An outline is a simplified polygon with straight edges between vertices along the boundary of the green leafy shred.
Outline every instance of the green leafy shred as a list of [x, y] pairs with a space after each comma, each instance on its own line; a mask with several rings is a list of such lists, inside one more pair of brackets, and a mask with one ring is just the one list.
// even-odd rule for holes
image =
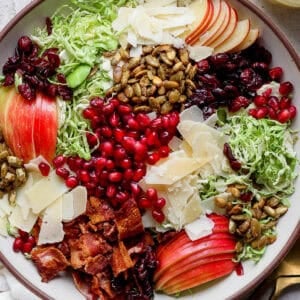
[[62, 112], [67, 114], [62, 120], [58, 135], [57, 153], [72, 156], [78, 155], [83, 158], [88, 160], [92, 156], [86, 138], [86, 132], [90, 130], [90, 123], [82, 117], [82, 111], [89, 103], [91, 97], [104, 95], [106, 90], [112, 85], [112, 82], [107, 63], [103, 56], [104, 52], [115, 50], [118, 46], [118, 37], [113, 30], [111, 24], [116, 17], [118, 7], [127, 5], [132, 6], [136, 4], [134, 0], [109, 0], [105, 1], [91, 0], [71, 0], [72, 5], [64, 5], [59, 8], [52, 17], [52, 34], [48, 36], [46, 28], [37, 28], [31, 38], [41, 47], [41, 51], [54, 47], [59, 49], [61, 62], [58, 72], [62, 73], [67, 77], [80, 65], [89, 65], [92, 69], [92, 76], [88, 76], [86, 80], [80, 85], [73, 90], [74, 94], [72, 102], [68, 103]]

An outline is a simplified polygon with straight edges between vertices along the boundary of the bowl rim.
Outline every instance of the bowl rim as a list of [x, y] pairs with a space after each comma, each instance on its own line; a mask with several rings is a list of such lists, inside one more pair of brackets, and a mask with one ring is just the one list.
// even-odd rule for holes
[[[229, 298], [230, 299], [240, 299], [250, 295], [254, 288], [260, 284], [265, 278], [271, 274], [273, 270], [277, 267], [284, 258], [300, 236], [300, 220], [291, 235], [288, 241], [278, 254], [275, 261], [269, 264], [262, 273]], [[251, 11], [266, 24], [267, 24], [282, 43], [291, 56], [300, 72], [300, 57], [286, 35], [273, 21], [270, 16], [266, 15], [262, 10], [253, 3], [247, 0], [239, 0], [240, 3]], [[34, 285], [21, 274], [13, 264], [12, 265], [0, 250], [0, 260], [7, 269], [27, 288], [37, 296], [44, 300], [53, 300], [46, 293]], [[27, 5], [8, 22], [0, 32], [0, 42], [4, 39], [19, 21], [36, 7], [47, 0], [33, 0]]]

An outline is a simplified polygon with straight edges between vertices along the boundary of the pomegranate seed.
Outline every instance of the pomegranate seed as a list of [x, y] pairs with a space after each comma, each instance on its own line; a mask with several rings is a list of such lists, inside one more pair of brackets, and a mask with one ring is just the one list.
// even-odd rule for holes
[[91, 99], [90, 104], [90, 106], [98, 110], [98, 111], [102, 111], [102, 109], [104, 105], [104, 100], [99, 97], [93, 97], [95, 98]]
[[128, 114], [132, 112], [132, 108], [128, 105], [126, 105], [122, 104], [118, 106], [118, 112], [122, 115]]
[[256, 116], [257, 119], [265, 118], [268, 114], [268, 108], [264, 107], [259, 107], [261, 108], [257, 109]]
[[103, 157], [97, 157], [99, 158], [95, 158], [93, 161], [93, 163], [95, 167], [98, 170], [96, 171], [100, 171], [106, 166], [107, 160], [107, 159]]
[[107, 137], [112, 137], [113, 133], [113, 130], [108, 126], [104, 126], [101, 128], [101, 132], [102, 136]]
[[268, 110], [268, 114], [271, 119], [276, 120], [277, 120], [277, 114], [275, 110], [271, 107], [269, 107]]
[[158, 196], [157, 191], [155, 188], [148, 188], [146, 191], [146, 195], [147, 199], [148, 199], [152, 202], [154, 203], [155, 202], [158, 200]]
[[163, 147], [162, 145], [159, 149], [159, 153], [162, 158], [168, 157], [169, 153], [170, 153], [170, 149], [169, 146], [165, 145]]
[[127, 132], [127, 136], [136, 139], [134, 140], [138, 140], [140, 136], [140, 133], [137, 131], [136, 131], [131, 130]]
[[280, 123], [284, 123], [290, 120], [291, 118], [291, 114], [289, 110], [290, 109], [285, 109], [281, 110], [278, 114], [277, 119]]
[[87, 141], [90, 147], [96, 146], [98, 142], [98, 137], [96, 135], [89, 132], [86, 135]]
[[122, 192], [124, 191], [120, 191], [116, 194], [115, 198], [119, 201], [118, 202], [122, 203], [126, 202], [129, 198], [129, 194], [126, 191]]
[[147, 163], [151, 165], [153, 165], [160, 160], [161, 157], [160, 156], [159, 152], [154, 152], [150, 154], [149, 155], [147, 159]]
[[295, 117], [297, 113], [297, 108], [293, 105], [291, 105], [288, 109], [290, 113], [290, 119], [296, 118]]
[[100, 144], [100, 148], [102, 156], [107, 157], [109, 157], [113, 155], [114, 148], [113, 143], [109, 141], [106, 141]]
[[165, 129], [169, 129], [170, 127], [169, 117], [170, 116], [166, 115], [161, 117], [162, 121], [162, 127]]
[[95, 189], [96, 185], [94, 182], [88, 182], [84, 183], [84, 184], [88, 191], [93, 191]]
[[121, 172], [111, 172], [108, 177], [109, 181], [114, 182], [120, 182], [123, 178], [123, 176]]
[[27, 240], [27, 242], [31, 243], [34, 247], [36, 245], [36, 241], [34, 237], [33, 236], [29, 236]]
[[172, 138], [174, 136], [167, 131], [162, 131], [159, 135], [159, 139], [161, 144], [163, 145], [167, 145]]
[[118, 108], [120, 104], [120, 101], [116, 98], [111, 98], [109, 102], [110, 103], [115, 107], [113, 108]]
[[82, 165], [82, 167], [84, 170], [88, 170], [88, 171], [92, 170], [94, 165], [93, 166], [93, 161], [91, 160], [87, 161], [84, 161]]
[[283, 96], [283, 98], [282, 96], [279, 102], [279, 108], [282, 109], [289, 108], [291, 105], [291, 99], [288, 97]]
[[100, 198], [104, 196], [105, 195], [105, 191], [103, 187], [98, 185], [97, 187], [96, 187], [94, 192], [96, 197]]
[[50, 172], [50, 166], [46, 163], [43, 162], [39, 163], [38, 167], [42, 176], [48, 176]]
[[180, 120], [179, 115], [177, 112], [172, 112], [169, 116], [169, 124], [171, 128], [176, 128]]
[[55, 157], [52, 162], [53, 162], [54, 167], [57, 168], [63, 166], [66, 162], [66, 157], [63, 156], [63, 155], [59, 155]]
[[65, 179], [67, 179], [69, 175], [69, 171], [65, 168], [63, 167], [58, 168], [56, 170], [56, 174], [62, 178]]
[[136, 140], [134, 138], [126, 136], [124, 136], [122, 140], [122, 145], [128, 153], [129, 152], [134, 152], [135, 148], [135, 146]]
[[162, 127], [163, 123], [161, 118], [159, 117], [153, 120], [152, 121], [150, 125], [152, 129], [160, 129]]
[[114, 111], [115, 107], [114, 107], [113, 103], [109, 103], [105, 105], [104, 104], [102, 111], [104, 115], [111, 115]]
[[287, 81], [282, 83], [281, 83], [279, 87], [279, 93], [282, 95], [286, 96], [290, 94], [293, 90], [293, 86], [291, 82]]
[[256, 118], [257, 113], [257, 109], [253, 108], [254, 109], [249, 109], [248, 112], [249, 115], [255, 118]]
[[125, 131], [123, 129], [117, 128], [115, 130], [114, 128], [113, 135], [116, 141], [120, 142], [121, 143], [125, 135]]
[[137, 141], [135, 145], [135, 155], [134, 157], [136, 161], [144, 161], [147, 155], [147, 146], [139, 141]]
[[269, 106], [275, 110], [275, 112], [277, 112], [279, 108], [279, 101], [277, 97], [275, 96], [270, 96], [268, 102], [268, 106]]
[[86, 183], [90, 181], [90, 177], [89, 172], [85, 170], [81, 170], [79, 173], [79, 177], [82, 182]]
[[165, 216], [163, 212], [161, 210], [157, 209], [153, 209], [152, 212], [152, 216], [155, 221], [159, 223], [161, 223], [165, 220]]
[[139, 196], [141, 192], [141, 188], [140, 187], [137, 183], [131, 182], [130, 186], [133, 197], [135, 197], [135, 198]]
[[267, 98], [269, 98], [271, 96], [272, 92], [272, 88], [268, 88], [265, 92], [262, 93], [262, 97], [263, 96]]
[[136, 120], [141, 127], [144, 128], [148, 127], [150, 125], [151, 121], [149, 117], [145, 114], [141, 113], [138, 113], [136, 116]]
[[109, 170], [111, 170], [115, 168], [115, 162], [113, 160], [109, 159], [106, 161], [106, 168]]
[[145, 197], [142, 197], [138, 199], [138, 204], [139, 208], [144, 209], [150, 208], [152, 205], [151, 201], [149, 199]]
[[106, 191], [106, 195], [108, 198], [112, 198], [115, 197], [115, 196], [117, 192], [116, 186], [112, 184], [110, 184], [109, 186], [108, 184]]
[[144, 169], [140, 168], [139, 168], [135, 170], [134, 173], [133, 177], [132, 179], [137, 182], [141, 180], [144, 176], [146, 172], [145, 171]]
[[19, 229], [18, 232], [18, 233], [20, 237], [23, 241], [27, 241], [29, 237], [29, 236], [28, 232], [22, 231], [24, 230]]
[[119, 166], [123, 168], [123, 169], [127, 169], [131, 167], [132, 165], [132, 163], [130, 159], [126, 158], [124, 159], [119, 162]]
[[22, 246], [21, 250], [22, 250], [23, 253], [29, 253], [31, 252], [33, 248], [33, 244], [29, 242], [25, 242]]
[[138, 130], [140, 130], [140, 126], [138, 122], [133, 118], [129, 118], [127, 122], [127, 125], [129, 129], [137, 131]]
[[118, 127], [120, 122], [120, 120], [119, 115], [115, 112], [113, 112], [109, 119], [109, 124], [113, 127]]
[[125, 158], [126, 158], [127, 154], [124, 148], [122, 147], [118, 147], [118, 148], [114, 150], [113, 155], [113, 157], [117, 160], [121, 160]]
[[153, 202], [153, 206], [158, 209], [162, 209], [166, 204], [166, 202], [165, 198], [161, 197], [159, 198], [155, 201]]
[[84, 109], [82, 113], [83, 117], [89, 120], [92, 120], [96, 115], [96, 114], [95, 110], [89, 107], [88, 107]]
[[148, 145], [150, 146], [159, 145], [160, 143], [157, 132], [153, 131], [149, 131], [147, 132], [146, 130], [146, 136]]
[[256, 97], [255, 95], [253, 102], [254, 100], [255, 105], [259, 107], [263, 106], [267, 104], [267, 98], [263, 96], [257, 95]]
[[15, 239], [13, 243], [13, 249], [16, 253], [17, 252], [21, 251], [22, 248], [24, 243], [22, 239], [19, 237], [15, 238]]
[[283, 74], [283, 71], [281, 67], [275, 67], [269, 70], [269, 75], [272, 80], [279, 81], [281, 78]]
[[130, 181], [133, 177], [134, 173], [132, 169], [126, 169], [123, 174], [123, 178], [128, 181]]
[[69, 176], [65, 181], [66, 186], [70, 188], [74, 188], [79, 184], [78, 180], [76, 176]]
[[74, 157], [68, 157], [67, 159], [67, 163], [69, 167], [71, 170], [76, 172], [77, 170], [76, 158]]

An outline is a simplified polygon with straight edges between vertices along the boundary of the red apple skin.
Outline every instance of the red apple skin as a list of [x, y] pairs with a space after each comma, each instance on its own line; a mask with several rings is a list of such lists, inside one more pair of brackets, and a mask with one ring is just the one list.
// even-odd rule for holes
[[205, 264], [190, 270], [168, 282], [166, 286], [163, 287], [163, 292], [167, 294], [173, 294], [192, 288], [224, 276], [228, 275], [235, 269], [236, 265], [230, 258], [230, 260], [226, 259], [227, 260], [222, 260], [217, 262], [213, 262]]
[[55, 155], [57, 138], [58, 126], [58, 115], [56, 101], [52, 98], [38, 92], [36, 99], [36, 111], [34, 125], [34, 141], [36, 156], [42, 155], [48, 162], [52, 161]]
[[50, 98], [40, 93], [37, 93], [36, 100], [32, 101], [25, 100], [20, 94], [15, 91], [14, 87], [4, 88], [6, 87], [0, 87], [0, 126], [2, 130], [5, 141], [16, 156], [22, 159], [26, 163], [37, 156], [42, 155], [50, 162], [54, 158], [56, 146], [56, 142], [58, 126], [58, 114], [55, 99]]

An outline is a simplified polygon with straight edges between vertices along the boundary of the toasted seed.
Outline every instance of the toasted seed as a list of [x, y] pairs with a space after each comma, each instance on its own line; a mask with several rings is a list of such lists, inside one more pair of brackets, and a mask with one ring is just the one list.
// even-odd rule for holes
[[179, 57], [182, 62], [184, 65], [188, 65], [189, 61], [189, 54], [187, 49], [183, 48], [181, 49], [179, 49]]
[[187, 96], [185, 95], [180, 95], [179, 101], [177, 102], [182, 103], [186, 102], [187, 98]]
[[166, 45], [162, 45], [156, 46], [152, 52], [152, 56], [153, 54], [154, 56], [160, 53], [161, 52], [166, 52], [172, 49], [172, 46], [168, 44], [164, 44]]
[[227, 188], [226, 191], [226, 192], [231, 193], [234, 198], [239, 198], [241, 193], [240, 192], [237, 188], [233, 187], [232, 188], [231, 186]]
[[142, 112], [143, 112], [147, 113], [152, 111], [152, 110], [149, 106], [145, 105], [138, 105], [133, 108], [133, 112], [137, 113]]
[[22, 183], [24, 183], [26, 180], [26, 174], [25, 169], [21, 168], [17, 168], [16, 171], [16, 176], [18, 181]]
[[231, 219], [235, 221], [245, 221], [250, 218], [245, 214], [233, 214], [232, 216], [231, 214]]
[[160, 95], [161, 96], [166, 94], [166, 90], [164, 86], [161, 86], [158, 90], [158, 95]]
[[251, 221], [251, 230], [252, 234], [255, 238], [260, 236], [261, 234], [261, 226], [258, 220], [254, 218], [252, 218]]
[[119, 83], [121, 82], [122, 74], [122, 68], [120, 66], [116, 66], [113, 70], [113, 79], [114, 83]]
[[121, 83], [122, 87], [125, 87], [127, 84], [130, 77], [130, 73], [129, 70], [125, 70], [127, 71], [123, 71], [121, 79]]
[[166, 75], [165, 68], [161, 65], [158, 67], [157, 74], [161, 80], [165, 80], [166, 79]]
[[128, 80], [128, 84], [133, 84], [138, 82], [140, 80], [136, 78], [131, 78]]
[[147, 55], [145, 58], [147, 64], [151, 65], [152, 66], [157, 68], [158, 66], [159, 68], [159, 60], [155, 57], [151, 55]]
[[160, 110], [161, 114], [166, 114], [170, 112], [171, 110], [172, 112], [173, 107], [172, 103], [171, 103], [167, 101], [168, 102], [163, 103]]
[[251, 212], [252, 212], [253, 217], [259, 220], [261, 219], [262, 215], [262, 210], [258, 207], [254, 207], [256, 208], [252, 208]]
[[139, 83], [135, 83], [133, 86], [134, 94], [138, 97], [139, 97], [143, 94], [142, 93], [141, 87]]
[[142, 48], [143, 54], [148, 54], [152, 52], [153, 48], [153, 46], [143, 46]]
[[274, 209], [269, 206], [264, 206], [263, 209], [266, 214], [274, 218], [276, 217], [276, 213]]
[[267, 244], [271, 244], [275, 242], [277, 238], [275, 235], [269, 235], [271, 236], [267, 236]]
[[10, 204], [10, 205], [14, 206], [16, 202], [16, 192], [17, 191], [13, 190], [9, 192], [8, 196], [8, 200]]
[[216, 206], [220, 208], [226, 208], [227, 204], [227, 200], [221, 197], [215, 197], [214, 200], [215, 207]]
[[184, 72], [182, 71], [178, 71], [177, 73], [173, 74], [170, 78], [171, 81], [175, 81], [180, 82], [184, 80]]
[[235, 222], [234, 221], [230, 219], [229, 222], [229, 232], [232, 234], [234, 234], [236, 230], [237, 227]]
[[181, 61], [177, 63], [173, 66], [172, 71], [175, 73], [179, 71], [184, 69], [184, 66], [182, 62]]
[[136, 67], [131, 71], [131, 75], [135, 77], [139, 77], [135, 75], [137, 75], [137, 74], [144, 70], [145, 70], [145, 66], [144, 65], [140, 65]]
[[187, 78], [191, 80], [193, 80], [197, 72], [197, 66], [193, 66], [189, 71], [187, 75]]
[[119, 52], [118, 52], [112, 57], [111, 61], [111, 65], [113, 66], [116, 66], [121, 60], [121, 56]]
[[127, 85], [125, 89], [124, 90], [124, 94], [125, 94], [127, 98], [132, 98], [134, 95], [134, 91], [132, 86], [131, 85]]
[[284, 206], [280, 206], [276, 208], [275, 211], [276, 215], [280, 216], [279, 217], [283, 215], [288, 211], [288, 207]]
[[241, 233], [244, 233], [249, 229], [250, 225], [250, 220], [248, 219], [246, 219], [238, 228]]
[[9, 152], [7, 150], [3, 150], [2, 152], [1, 150], [0, 157], [1, 160], [5, 158], [9, 155]]
[[188, 85], [191, 89], [195, 90], [193, 89], [196, 89], [196, 85], [195, 84], [192, 80], [188, 79], [186, 81], [187, 87]]
[[22, 160], [14, 156], [8, 156], [7, 159], [8, 164], [13, 167], [21, 167], [23, 162]]
[[168, 95], [168, 99], [170, 103], [177, 103], [179, 100], [181, 95], [179, 91], [177, 90], [173, 90], [169, 92]]
[[157, 76], [153, 76], [152, 82], [154, 82], [152, 83], [158, 87], [161, 87], [163, 83], [162, 79], [161, 78]]
[[135, 74], [135, 78], [140, 78], [147, 74], [147, 70], [145, 69], [143, 70], [142, 70], [138, 72]]
[[157, 89], [158, 88], [154, 85], [151, 86], [147, 88], [147, 92], [146, 93], [147, 97], [152, 96], [154, 95]]
[[167, 80], [163, 82], [163, 86], [167, 89], [172, 89], [177, 88], [179, 87], [179, 83], [175, 81], [171, 81]]
[[138, 66], [139, 64], [140, 66], [141, 59], [138, 57], [133, 57], [129, 59], [128, 64], [128, 69], [131, 70]]
[[261, 224], [261, 229], [262, 231], [274, 228], [277, 224], [277, 219], [276, 221], [274, 220], [272, 221], [271, 221], [265, 224]]
[[241, 213], [242, 213], [242, 207], [239, 205], [234, 205], [230, 210], [228, 213], [230, 216], [233, 215], [237, 215]]
[[114, 85], [113, 90], [113, 92], [120, 92], [122, 90], [122, 86], [121, 83], [119, 84]]
[[147, 75], [149, 79], [149, 80], [153, 81], [154, 76], [153, 75], [152, 71], [150, 70], [147, 71]]
[[252, 248], [257, 249], [261, 249], [265, 247], [268, 243], [268, 239], [267, 236], [262, 236], [254, 240], [251, 244]]
[[127, 50], [121, 47], [119, 50], [120, 55], [122, 60], [127, 60], [131, 57], [130, 56]]
[[175, 49], [172, 48], [166, 52], [166, 55], [169, 60], [172, 61], [176, 58], [176, 53]]
[[236, 243], [235, 250], [238, 254], [239, 253], [243, 251], [244, 246], [242, 242], [240, 241], [239, 241]]
[[279, 199], [275, 197], [270, 197], [272, 198], [267, 199], [266, 204], [267, 205], [273, 208], [277, 207], [280, 202], [280, 201]]
[[1, 178], [4, 178], [6, 175], [8, 171], [8, 165], [5, 161], [3, 164], [2, 162], [1, 169]]
[[173, 64], [172, 60], [171, 60], [168, 58], [166, 53], [161, 53], [160, 55], [160, 59], [167, 65], [170, 66], [174, 65]]

